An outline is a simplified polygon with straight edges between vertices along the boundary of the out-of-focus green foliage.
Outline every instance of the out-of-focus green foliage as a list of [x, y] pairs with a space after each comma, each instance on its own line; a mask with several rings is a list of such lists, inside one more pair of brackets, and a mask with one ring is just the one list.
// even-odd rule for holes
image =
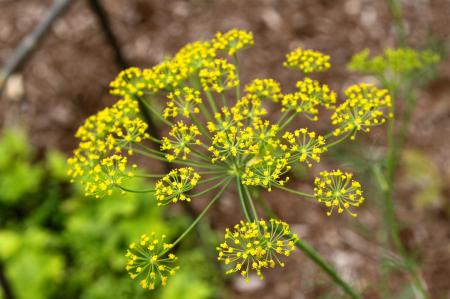
[[[93, 200], [84, 197], [79, 186], [67, 184], [65, 157], [60, 153], [53, 151], [47, 152], [43, 161], [34, 162], [35, 157], [33, 151], [26, 141], [26, 134], [15, 129], [3, 133], [0, 139], [0, 185], [2, 189], [0, 196], [0, 260], [17, 299], [70, 298], [100, 299], [105, 298], [132, 298], [195, 299], [211, 298], [216, 297], [220, 289], [220, 277], [215, 265], [209, 258], [208, 246], [201, 246], [192, 239], [191, 248], [179, 248], [177, 254], [186, 256], [179, 272], [171, 281], [171, 288], [149, 293], [136, 286], [137, 282], [132, 281], [126, 274], [124, 253], [128, 244], [145, 230], [162, 232], [173, 238], [190, 222], [186, 216], [171, 217], [163, 214], [162, 210], [156, 206], [154, 197], [148, 194], [117, 194], [107, 200]], [[133, 188], [138, 189], [142, 186], [143, 182], [137, 182]], [[0, 289], [0, 298], [4, 297]]]
[[400, 48], [396, 49], [386, 49], [383, 54], [375, 56], [371, 58], [369, 49], [361, 51], [353, 56], [348, 66], [350, 70], [357, 71], [374, 76], [381, 82], [383, 86], [392, 90], [409, 85], [416, 80], [431, 73], [432, 68], [440, 61], [440, 56], [433, 51], [429, 50], [420, 51], [409, 48]]

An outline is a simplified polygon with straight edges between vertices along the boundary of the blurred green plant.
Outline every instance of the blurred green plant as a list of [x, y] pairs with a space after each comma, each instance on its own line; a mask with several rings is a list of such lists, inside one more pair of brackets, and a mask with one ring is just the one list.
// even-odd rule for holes
[[[189, 222], [189, 217], [182, 215], [175, 217], [165, 214], [150, 202], [155, 202], [154, 196], [133, 193], [126, 196], [113, 194], [109, 201], [93, 201], [84, 199], [80, 186], [68, 184], [66, 173], [66, 159], [60, 152], [48, 151], [40, 161], [36, 161], [36, 153], [28, 143], [24, 130], [9, 129], [2, 132], [0, 139], [0, 184], [5, 192], [0, 193], [0, 264], [13, 294], [4, 295], [0, 290], [0, 299], [79, 298], [91, 299], [112, 298], [162, 298], [166, 299], [191, 298], [216, 298], [221, 290], [221, 278], [216, 266], [208, 258], [209, 253], [194, 241], [186, 243], [186, 247], [177, 248], [178, 255], [186, 256], [179, 274], [173, 281], [173, 287], [149, 294], [129, 284], [129, 279], [123, 269], [126, 260], [124, 256], [127, 244], [144, 228], [161, 230], [169, 236], [177, 235]], [[143, 185], [143, 180], [136, 180], [131, 187], [138, 188]], [[215, 234], [210, 232], [204, 235], [215, 241]]]
[[387, 49], [381, 54], [370, 58], [370, 50], [365, 50], [353, 56], [348, 66], [350, 70], [357, 71], [374, 77], [382, 87], [388, 89], [393, 99], [390, 112], [393, 117], [389, 118], [387, 130], [388, 141], [386, 155], [380, 159], [379, 163], [373, 163], [371, 167], [384, 198], [383, 203], [384, 227], [389, 236], [389, 241], [396, 252], [400, 255], [402, 260], [397, 265], [409, 272], [415, 292], [421, 298], [428, 298], [426, 287], [414, 258], [406, 250], [399, 236], [398, 222], [395, 213], [393, 194], [395, 179], [395, 174], [410, 126], [412, 113], [417, 103], [419, 93], [434, 76], [436, 67], [441, 59], [439, 54], [431, 50], [416, 50], [411, 48], [403, 47], [396, 49]]

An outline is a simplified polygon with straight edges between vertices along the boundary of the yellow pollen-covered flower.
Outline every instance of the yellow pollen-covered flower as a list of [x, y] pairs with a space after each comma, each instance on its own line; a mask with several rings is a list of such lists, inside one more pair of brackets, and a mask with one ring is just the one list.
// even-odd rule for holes
[[271, 100], [274, 102], [278, 102], [282, 97], [281, 89], [279, 83], [272, 79], [255, 79], [249, 84], [245, 86], [244, 91], [248, 94], [256, 97], [261, 100]]
[[125, 155], [133, 155], [133, 145], [141, 142], [150, 137], [146, 132], [147, 124], [138, 117], [139, 112], [138, 103], [132, 100], [121, 100], [112, 106], [107, 108], [88, 118], [85, 122], [78, 130], [75, 136], [80, 140], [78, 148], [73, 152], [73, 156], [68, 159], [69, 168], [68, 174], [72, 181], [79, 180], [84, 187], [85, 193], [88, 196], [100, 197], [111, 194], [114, 187], [122, 182], [125, 178], [133, 176], [133, 172], [127, 170], [127, 159]]
[[240, 129], [235, 126], [230, 126], [228, 129], [219, 131], [213, 136], [211, 142], [211, 146], [207, 149], [213, 154], [212, 163], [214, 163], [218, 160], [220, 161], [224, 161], [231, 157], [236, 158], [240, 156], [249, 154], [251, 147], [253, 143], [253, 130], [249, 127], [244, 129]]
[[183, 201], [190, 202], [191, 198], [186, 195], [187, 192], [192, 189], [196, 186], [201, 177], [198, 173], [195, 173], [193, 167], [187, 167], [185, 168], [180, 168], [172, 170], [169, 173], [156, 183], [155, 188], [155, 192], [156, 198], [158, 202], [158, 206], [165, 205], [172, 203], [176, 203], [179, 201]]
[[245, 125], [258, 121], [263, 116], [267, 114], [267, 110], [263, 106], [260, 99], [258, 97], [251, 95], [247, 95], [239, 100], [231, 109], [233, 116], [233, 120], [240, 125], [242, 125], [244, 121], [248, 121]]
[[229, 269], [225, 274], [239, 273], [248, 281], [249, 273], [253, 271], [262, 279], [264, 278], [261, 270], [269, 268], [273, 268], [277, 265], [284, 267], [285, 263], [280, 260], [279, 256], [289, 256], [295, 249], [295, 244], [298, 240], [298, 236], [292, 233], [288, 224], [280, 220], [274, 219], [267, 221], [261, 219], [253, 222], [246, 222], [242, 221], [234, 226], [233, 230], [226, 229], [225, 236], [225, 241], [217, 247], [218, 255], [218, 260], [224, 263]]
[[321, 105], [327, 108], [334, 108], [336, 103], [336, 93], [330, 90], [327, 84], [321, 84], [317, 81], [309, 78], [305, 78], [305, 79], [296, 83], [296, 86], [301, 94], [305, 94], [311, 99]]
[[186, 160], [189, 153], [191, 153], [193, 145], [200, 145], [201, 141], [196, 137], [201, 135], [201, 134], [197, 126], [193, 125], [187, 126], [184, 122], [180, 121], [173, 125], [171, 130], [169, 134], [172, 138], [163, 137], [162, 140], [161, 150], [166, 151], [172, 152], [165, 155], [168, 161], [172, 161], [182, 154], [182, 160]]
[[225, 91], [237, 86], [239, 83], [236, 72], [236, 69], [234, 65], [229, 63], [224, 59], [215, 59], [215, 60], [206, 64], [205, 67], [200, 70], [199, 75], [201, 84], [203, 89], [207, 92], [211, 90], [221, 94]]
[[320, 52], [308, 49], [303, 49], [299, 48], [291, 52], [286, 55], [286, 59], [283, 65], [288, 68], [297, 69], [301, 71], [305, 74], [308, 74], [314, 72], [322, 72], [328, 70], [331, 66], [330, 61], [330, 56], [324, 54]]
[[255, 186], [261, 186], [268, 189], [269, 193], [271, 191], [273, 185], [279, 185], [283, 186], [289, 179], [289, 177], [282, 178], [292, 167], [288, 163], [288, 159], [283, 157], [275, 157], [269, 154], [260, 159], [256, 159], [256, 161], [251, 161], [250, 165], [245, 168], [245, 172], [242, 176], [242, 181], [244, 185]]
[[333, 170], [332, 172], [324, 171], [320, 173], [320, 177], [317, 177], [314, 182], [315, 186], [314, 191], [314, 195], [318, 202], [325, 204], [329, 209], [326, 215], [330, 216], [336, 207], [338, 213], [342, 213], [345, 209], [351, 216], [357, 216], [357, 214], [349, 210], [354, 207], [359, 207], [364, 200], [362, 193], [361, 186], [359, 182], [352, 180], [353, 175], [350, 173], [345, 173], [340, 170]]
[[306, 117], [312, 121], [318, 121], [318, 115], [317, 117], [318, 111], [317, 107], [319, 103], [317, 99], [313, 98], [306, 94], [300, 92], [296, 92], [291, 94], [285, 94], [282, 99], [281, 103], [282, 107], [281, 111], [285, 112], [286, 111], [293, 111], [297, 113], [303, 113]]
[[351, 139], [354, 139], [357, 131], [369, 132], [371, 127], [385, 123], [387, 117], [392, 117], [388, 111], [392, 104], [390, 95], [386, 89], [379, 89], [370, 84], [360, 84], [351, 86], [345, 91], [346, 101], [339, 105], [331, 117], [332, 124], [338, 127], [332, 132], [335, 137], [347, 133], [352, 133]]
[[184, 87], [181, 89], [177, 89], [173, 92], [168, 95], [167, 97], [169, 100], [163, 114], [166, 119], [170, 117], [174, 118], [180, 115], [187, 117], [191, 116], [193, 114], [198, 114], [200, 111], [198, 105], [202, 103], [202, 100], [200, 96], [200, 91], [195, 90], [189, 87]]
[[196, 42], [188, 44], [178, 51], [173, 60], [177, 62], [178, 64], [183, 65], [188, 72], [189, 75], [196, 73], [200, 69], [207, 63], [213, 60], [216, 56], [216, 51], [212, 46], [210, 42]]
[[219, 50], [224, 51], [230, 56], [235, 55], [238, 51], [242, 49], [253, 45], [253, 36], [251, 32], [242, 31], [242, 30], [233, 29], [223, 34], [218, 32], [212, 42], [215, 49]]
[[316, 132], [309, 131], [305, 128], [300, 128], [302, 129], [295, 130], [294, 133], [286, 132], [283, 137], [289, 144], [289, 150], [292, 154], [289, 161], [296, 161], [305, 162], [309, 167], [313, 167], [311, 161], [320, 162], [320, 155], [327, 150], [324, 137], [315, 133]]
[[130, 244], [125, 256], [128, 258], [126, 269], [130, 276], [134, 280], [138, 280], [141, 287], [149, 290], [153, 290], [159, 286], [166, 286], [168, 278], [174, 275], [179, 268], [179, 266], [175, 266], [177, 258], [173, 253], [169, 253], [169, 250], [173, 247], [172, 244], [164, 242], [167, 236], [163, 235], [159, 239], [153, 231], [149, 236], [145, 234], [141, 236], [139, 241]]

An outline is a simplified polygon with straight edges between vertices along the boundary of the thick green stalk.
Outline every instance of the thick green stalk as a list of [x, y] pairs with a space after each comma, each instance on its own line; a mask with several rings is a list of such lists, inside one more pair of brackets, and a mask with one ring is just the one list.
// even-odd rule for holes
[[361, 299], [362, 297], [356, 293], [356, 292], [350, 285], [345, 282], [335, 270], [321, 257], [319, 253], [312, 248], [309, 244], [302, 240], [298, 240], [294, 245], [301, 250], [329, 276], [333, 279], [333, 280], [350, 298], [357, 299]]
[[[395, 123], [395, 118], [393, 117], [388, 120], [388, 152], [386, 158], [386, 175], [383, 179], [381, 173], [375, 173], [382, 188], [383, 194], [384, 215], [385, 227], [389, 234], [393, 245], [397, 252], [401, 255], [405, 268], [409, 273], [414, 286], [423, 299], [428, 297], [423, 281], [417, 271], [415, 263], [410, 257], [402, 243], [399, 234], [398, 223], [395, 214], [395, 210], [393, 198], [393, 190], [395, 178], [395, 172], [399, 158], [410, 122], [411, 114], [416, 102], [414, 98], [409, 92], [406, 97], [406, 105], [405, 110], [401, 119], [400, 129], [399, 133], [396, 132]], [[398, 98], [396, 90], [391, 90], [394, 99]], [[395, 104], [394, 102], [390, 111], [394, 116]]]

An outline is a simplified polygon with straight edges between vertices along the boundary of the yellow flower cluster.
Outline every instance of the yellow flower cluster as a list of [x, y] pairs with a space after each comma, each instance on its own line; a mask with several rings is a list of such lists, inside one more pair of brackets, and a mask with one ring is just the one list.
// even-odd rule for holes
[[357, 214], [350, 211], [350, 208], [359, 206], [364, 200], [362, 193], [361, 186], [359, 182], [352, 180], [353, 175], [350, 173], [344, 173], [340, 170], [334, 170], [329, 172], [327, 171], [321, 172], [319, 177], [315, 179], [314, 195], [319, 202], [324, 204], [329, 210], [326, 215], [330, 216], [336, 207], [338, 213], [343, 213], [344, 209], [352, 216], [357, 216]]
[[197, 126], [193, 125], [187, 126], [183, 121], [179, 121], [179, 122], [173, 125], [169, 134], [173, 138], [171, 139], [164, 137], [162, 139], [161, 151], [171, 151], [171, 154], [166, 154], [166, 158], [168, 161], [172, 161], [182, 154], [182, 159], [185, 160], [187, 159], [187, 155], [192, 151], [191, 147], [194, 145], [200, 145], [201, 143], [200, 139], [196, 138], [197, 136], [201, 135]]
[[261, 100], [257, 97], [248, 95], [241, 98], [231, 109], [233, 116], [233, 121], [240, 126], [242, 126], [244, 121], [248, 121], [248, 123], [257, 122], [263, 116], [267, 114], [267, 110], [262, 104]]
[[330, 61], [330, 56], [324, 54], [320, 52], [312, 50], [299, 48], [291, 52], [286, 55], [286, 59], [283, 65], [288, 68], [298, 69], [304, 73], [304, 74], [308, 74], [314, 72], [320, 72], [328, 70], [331, 66]]
[[109, 108], [107, 108], [88, 118], [84, 124], [79, 128], [75, 136], [80, 140], [78, 148], [73, 152], [73, 156], [68, 159], [69, 168], [68, 173], [72, 181], [79, 180], [84, 187], [86, 196], [94, 196], [98, 198], [106, 195], [110, 195], [115, 187], [121, 184], [124, 178], [133, 176], [133, 172], [127, 170], [127, 159], [126, 154], [133, 155], [133, 144], [139, 143], [150, 136], [146, 133], [147, 125], [138, 116], [139, 110], [137, 102], [130, 100], [121, 100]]
[[177, 53], [173, 59], [168, 59], [157, 65], [149, 69], [141, 69], [133, 67], [120, 72], [116, 79], [110, 83], [111, 90], [110, 93], [117, 96], [127, 99], [135, 99], [142, 96], [155, 94], [161, 91], [172, 91], [176, 88], [180, 87], [188, 78], [206, 65], [210, 65], [216, 56], [216, 53], [210, 42], [195, 42], [184, 47]]
[[218, 260], [232, 267], [225, 273], [230, 274], [238, 272], [247, 280], [250, 272], [254, 271], [262, 280], [264, 277], [261, 270], [269, 268], [274, 268], [277, 264], [283, 267], [284, 263], [280, 261], [279, 256], [289, 256], [295, 249], [295, 244], [298, 240], [297, 235], [292, 234], [288, 224], [282, 221], [275, 219], [270, 219], [268, 223], [264, 220], [257, 220], [253, 222], [241, 222], [235, 225], [233, 230], [226, 229], [225, 236], [225, 241], [217, 247], [218, 255]]
[[307, 163], [308, 167], [312, 167], [311, 161], [320, 162], [320, 155], [327, 150], [325, 141], [324, 137], [315, 133], [316, 132], [309, 131], [305, 128], [300, 128], [302, 129], [295, 130], [294, 133], [286, 132], [283, 137], [289, 144], [289, 150], [292, 155], [289, 159], [296, 160]]
[[261, 100], [271, 100], [274, 102], [278, 102], [282, 97], [281, 89], [279, 83], [272, 79], [255, 79], [249, 84], [245, 86], [244, 90], [247, 94], [255, 97]]
[[[294, 93], [282, 94], [279, 83], [272, 79], [254, 79], [242, 89], [239, 79], [237, 52], [253, 44], [252, 34], [244, 31], [232, 30], [224, 34], [218, 33], [212, 41], [190, 43], [173, 56], [149, 69], [130, 68], [121, 72], [111, 84], [111, 93], [123, 98], [114, 105], [89, 118], [76, 134], [81, 143], [69, 160], [71, 180], [79, 179], [84, 186], [86, 194], [100, 197], [111, 193], [114, 188], [132, 192], [139, 192], [122, 186], [123, 181], [135, 173], [126, 165], [134, 151], [149, 157], [191, 167], [176, 168], [156, 182], [154, 190], [140, 190], [140, 192], [154, 192], [159, 206], [180, 202], [190, 202], [191, 198], [222, 188], [206, 207], [205, 212], [222, 195], [232, 178], [236, 179], [244, 213], [248, 219], [257, 219], [249, 186], [259, 186], [270, 191], [275, 187], [302, 196], [314, 197], [328, 208], [327, 214], [348, 212], [351, 216], [357, 216], [352, 210], [364, 201], [360, 184], [352, 179], [352, 175], [338, 170], [322, 173], [315, 180], [314, 195], [287, 188], [288, 173], [296, 163], [304, 163], [311, 168], [314, 162], [320, 162], [321, 156], [330, 147], [361, 130], [367, 132], [374, 126], [385, 123], [391, 106], [391, 99], [387, 91], [368, 84], [353, 85], [345, 91], [346, 100], [337, 106], [337, 96], [328, 86], [310, 78], [297, 82]], [[252, 270], [263, 279], [262, 270], [284, 264], [278, 256], [291, 254], [298, 239], [290, 230], [288, 224], [279, 220], [266, 221], [240, 222], [231, 230], [227, 229], [224, 242], [217, 248], [219, 255], [218, 259], [231, 267], [226, 273], [238, 272], [247, 279]], [[139, 278], [142, 288], [151, 289], [166, 284], [168, 278], [179, 268], [173, 265], [177, 257], [167, 252], [174, 246], [153, 234], [149, 236], [143, 235], [139, 242], [131, 244], [127, 253], [128, 260], [127, 269], [132, 279]], [[313, 50], [297, 49], [286, 56], [284, 66], [300, 70], [305, 74], [324, 71], [330, 68], [329, 56]], [[321, 107], [335, 110], [330, 119], [335, 128], [326, 138], [306, 128], [285, 131], [299, 113], [316, 122]], [[159, 140], [146, 134], [147, 126], [139, 117], [139, 102], [165, 124], [171, 126], [168, 135]], [[279, 112], [266, 108], [268, 101], [280, 104], [282, 114], [275, 124], [266, 115], [276, 116]], [[219, 180], [223, 180], [189, 197], [188, 192], [200, 184]], [[140, 145], [138, 150], [135, 146], [147, 138], [160, 144], [160, 151]], [[193, 167], [213, 176], [203, 180]], [[167, 100], [162, 107], [154, 103], [159, 97]], [[176, 242], [180, 241], [196, 224], [197, 219]], [[162, 176], [153, 174], [142, 174], [150, 178]], [[233, 88], [237, 91], [230, 97]]]
[[179, 267], [174, 265], [177, 259], [177, 257], [173, 254], [167, 252], [173, 247], [171, 243], [164, 243], [166, 236], [164, 235], [159, 239], [153, 231], [149, 236], [145, 234], [141, 236], [139, 241], [130, 244], [126, 254], [128, 261], [126, 267], [126, 269], [133, 280], [138, 278], [141, 288], [152, 290], [159, 286], [159, 285], [166, 286], [167, 282], [169, 276], [174, 276]]
[[242, 49], [253, 45], [254, 44], [253, 40], [253, 36], [251, 32], [246, 32], [241, 30], [233, 29], [224, 34], [218, 32], [213, 40], [213, 47], [218, 50], [224, 51], [230, 56], [234, 56], [238, 51]]
[[203, 89], [207, 92], [211, 90], [221, 94], [225, 91], [237, 86], [239, 83], [237, 76], [236, 69], [234, 65], [229, 63], [224, 59], [215, 59], [215, 60], [206, 64], [199, 72], [200, 81]]
[[334, 108], [336, 103], [336, 93], [330, 90], [327, 84], [321, 84], [317, 81], [309, 78], [305, 78], [305, 79], [296, 83], [296, 87], [299, 89], [299, 93], [307, 95], [312, 101], [327, 108]]
[[365, 132], [369, 132], [371, 127], [385, 123], [387, 117], [392, 117], [388, 111], [392, 104], [390, 95], [386, 89], [379, 89], [370, 84], [360, 84], [349, 87], [345, 92], [346, 100], [337, 107], [331, 118], [332, 124], [338, 127], [332, 132], [335, 137], [347, 133], [352, 133], [351, 139], [354, 139], [356, 132], [362, 130]]
[[212, 163], [214, 163], [218, 160], [223, 161], [227, 160], [230, 157], [235, 157], [235, 158], [239, 155], [246, 155], [250, 154], [250, 150], [252, 145], [252, 132], [251, 128], [246, 128], [242, 130], [235, 126], [230, 126], [227, 130], [223, 130], [219, 131], [213, 136], [211, 142], [211, 146], [207, 149], [213, 154]]
[[155, 188], [155, 193], [157, 201], [159, 206], [164, 205], [171, 203], [176, 203], [179, 201], [183, 201], [190, 202], [191, 198], [186, 195], [186, 192], [194, 188], [197, 184], [201, 177], [198, 173], [195, 173], [193, 167], [186, 167], [171, 170], [168, 175], [167, 175], [156, 183]]
[[282, 107], [281, 111], [285, 112], [286, 111], [294, 111], [297, 113], [303, 113], [306, 117], [312, 121], [318, 121], [318, 116], [319, 110], [317, 109], [318, 103], [314, 98], [312, 98], [306, 94], [299, 92], [293, 93], [284, 95], [281, 102]]
[[328, 86], [324, 84], [322, 86], [318, 81], [306, 78], [302, 81], [298, 81], [296, 85], [298, 89], [295, 93], [284, 95], [281, 102], [282, 107], [282, 111], [294, 111], [298, 113], [304, 113], [306, 117], [313, 121], [319, 120], [318, 119], [317, 115], [319, 111], [317, 107], [320, 105], [331, 109], [335, 107], [336, 99], [336, 93], [330, 90]]
[[244, 185], [255, 186], [261, 186], [268, 189], [269, 192], [272, 191], [272, 185], [279, 185], [283, 186], [289, 179], [289, 177], [282, 178], [284, 175], [291, 170], [292, 167], [288, 164], [288, 159], [283, 157], [277, 157], [273, 155], [268, 154], [261, 159], [257, 159], [256, 161], [249, 165], [245, 168], [245, 172], [242, 176], [242, 181]]
[[200, 91], [198, 91], [189, 87], [184, 87], [181, 89], [177, 89], [173, 92], [169, 93], [167, 97], [169, 100], [165, 109], [163, 115], [166, 118], [172, 117], [173, 118], [177, 117], [180, 114], [185, 117], [188, 117], [193, 114], [198, 114], [200, 111], [198, 106], [203, 102], [200, 96]]

